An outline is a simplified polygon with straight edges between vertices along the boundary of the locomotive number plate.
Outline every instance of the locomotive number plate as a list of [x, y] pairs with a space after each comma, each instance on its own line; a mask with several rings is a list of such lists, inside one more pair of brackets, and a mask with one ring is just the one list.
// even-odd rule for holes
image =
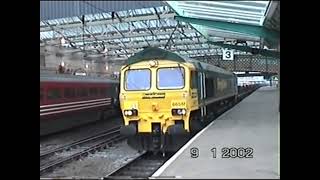
[[184, 101], [171, 101], [171, 107], [172, 107], [178, 108], [183, 107], [181, 108], [186, 107], [186, 102]]

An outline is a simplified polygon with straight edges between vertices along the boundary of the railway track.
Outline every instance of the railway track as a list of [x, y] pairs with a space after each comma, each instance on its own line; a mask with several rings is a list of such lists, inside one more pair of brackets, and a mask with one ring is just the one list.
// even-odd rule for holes
[[[89, 153], [93, 153], [100, 150], [113, 143], [116, 143], [126, 138], [120, 135], [120, 126], [116, 126], [118, 127], [113, 128], [101, 133], [97, 134], [93, 136], [87, 137], [78, 141], [68, 144], [62, 146], [57, 148], [40, 154], [40, 176], [48, 172], [49, 171], [54, 169], [74, 160], [76, 160], [89, 154]], [[57, 154], [62, 152], [67, 150], [71, 154], [64, 157]]]
[[[125, 165], [112, 172], [107, 175], [104, 179], [147, 179], [152, 176], [152, 174], [158, 170], [167, 160], [171, 158], [174, 153], [168, 154], [164, 157], [160, 154], [155, 154], [147, 152], [144, 152], [142, 155], [134, 159]], [[212, 121], [213, 120], [214, 120], [226, 111], [232, 107], [228, 106], [224, 106], [217, 112], [217, 116], [213, 117]], [[246, 91], [241, 93], [239, 97], [241, 100], [251, 94], [254, 90], [250, 91]]]
[[[80, 131], [84, 128], [87, 129], [89, 125], [89, 129], [92, 126], [96, 126], [101, 124], [102, 122], [103, 124], [103, 120], [98, 120], [96, 121], [90, 122], [77, 126], [66, 129], [59, 131], [47, 134], [41, 135], [40, 136], [40, 142], [48, 139], [53, 138], [60, 135], [60, 134], [73, 132], [74, 131]], [[114, 119], [119, 118], [120, 114], [121, 116], [120, 112], [116, 112], [105, 118], [107, 118]]]
[[160, 154], [155, 154], [147, 152], [144, 152], [138, 157], [134, 159], [125, 165], [112, 172], [107, 175], [104, 179], [147, 179], [157, 170], [174, 154], [170, 154], [164, 157]]
[[[40, 154], [40, 176], [51, 170], [55, 168], [63, 165], [69, 162], [87, 155], [103, 148], [112, 143], [122, 141], [120, 140], [126, 139], [120, 135], [120, 125], [107, 131], [83, 139], [46, 152]], [[165, 158], [160, 154], [156, 154], [145, 152], [142, 155], [134, 159], [127, 164], [114, 171], [105, 177], [104, 179], [147, 179], [169, 159], [173, 154], [168, 154]], [[75, 147], [78, 152], [75, 152], [69, 156], [65, 157], [59, 157], [53, 159], [55, 160], [50, 160], [50, 158], [60, 152], [67, 150], [70, 150]], [[255, 90], [247, 92], [242, 92], [239, 97], [241, 100], [252, 93]], [[228, 109], [228, 107], [223, 107], [219, 113], [219, 115]], [[83, 146], [86, 145], [86, 147]]]

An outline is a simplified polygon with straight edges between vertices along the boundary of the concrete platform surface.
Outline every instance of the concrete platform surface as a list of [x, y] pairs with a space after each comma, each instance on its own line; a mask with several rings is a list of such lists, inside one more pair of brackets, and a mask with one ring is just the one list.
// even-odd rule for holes
[[[279, 128], [279, 90], [273, 87], [262, 87], [253, 93], [227, 112], [226, 112], [200, 132], [183, 147], [166, 163], [156, 172], [153, 175], [154, 178], [161, 177], [176, 177], [197, 179], [200, 178], [266, 178], [280, 178], [280, 172], [279, 165], [280, 161]], [[247, 158], [241, 156], [245, 155], [251, 155], [242, 150], [237, 151], [233, 150], [225, 155], [230, 155], [230, 158], [222, 158], [222, 148], [229, 148], [233, 147], [238, 148], [253, 148], [252, 158]], [[198, 158], [191, 157], [191, 151], [193, 147], [198, 148]], [[216, 158], [213, 158], [212, 148], [216, 148]], [[196, 155], [196, 151], [192, 151], [193, 154]], [[237, 153], [240, 157], [235, 157]]]

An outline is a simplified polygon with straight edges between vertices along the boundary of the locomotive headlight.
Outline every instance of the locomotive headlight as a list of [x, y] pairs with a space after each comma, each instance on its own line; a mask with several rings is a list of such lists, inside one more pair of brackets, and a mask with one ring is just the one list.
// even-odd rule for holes
[[185, 115], [186, 113], [186, 109], [172, 109], [172, 115]]
[[128, 110], [127, 113], [128, 116], [131, 116], [133, 114], [131, 110]]
[[186, 111], [185, 109], [178, 109], [177, 112], [178, 115], [185, 115]]
[[150, 60], [149, 63], [150, 67], [157, 67], [158, 63], [158, 61], [154, 60]]
[[131, 109], [133, 110], [124, 110], [124, 115], [127, 116], [137, 116], [138, 112], [136, 109]]

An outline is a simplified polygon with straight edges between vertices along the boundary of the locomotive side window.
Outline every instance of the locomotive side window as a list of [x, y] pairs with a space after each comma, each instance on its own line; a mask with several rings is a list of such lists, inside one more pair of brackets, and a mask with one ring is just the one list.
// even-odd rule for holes
[[75, 96], [75, 89], [71, 88], [65, 88], [64, 91], [64, 97], [67, 98], [74, 98]]
[[89, 93], [90, 91], [90, 96], [97, 96], [98, 94], [98, 89], [96, 88], [90, 88]]
[[232, 89], [233, 83], [233, 79], [231, 78], [229, 78], [228, 88], [232, 93], [232, 91], [233, 87]]
[[205, 76], [207, 77], [205, 77], [206, 91], [206, 97], [213, 97], [214, 95], [214, 83], [213, 85], [214, 81], [213, 78]]
[[198, 87], [197, 75], [196, 71], [191, 71], [191, 81], [190, 88], [193, 89]]
[[49, 89], [48, 91], [47, 98], [51, 100], [57, 99], [61, 98], [61, 93], [59, 89], [55, 88], [56, 89]]

